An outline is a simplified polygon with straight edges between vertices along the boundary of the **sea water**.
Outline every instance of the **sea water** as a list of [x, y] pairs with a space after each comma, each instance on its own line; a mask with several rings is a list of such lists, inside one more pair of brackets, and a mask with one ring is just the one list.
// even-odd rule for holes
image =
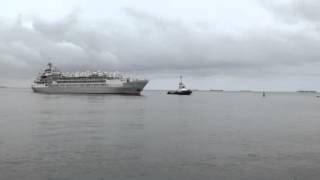
[[7, 180], [102, 180], [106, 179], [119, 180], [159, 180], [170, 179], [174, 180], [217, 179], [240, 180], [265, 180], [320, 179], [320, 100], [314, 93], [266, 93], [266, 97], [262, 98], [262, 93], [244, 92], [205, 92], [197, 91], [189, 96], [166, 95], [165, 91], [144, 91], [142, 96], [100, 95], [59, 95], [37, 94], [28, 89], [0, 89], [0, 180]]

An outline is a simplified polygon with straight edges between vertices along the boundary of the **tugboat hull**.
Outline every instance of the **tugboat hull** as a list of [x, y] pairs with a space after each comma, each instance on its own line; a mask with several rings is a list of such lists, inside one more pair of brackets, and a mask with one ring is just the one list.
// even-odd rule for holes
[[192, 91], [190, 90], [186, 90], [188, 91], [168, 91], [167, 94], [172, 95], [188, 95], [192, 94]]

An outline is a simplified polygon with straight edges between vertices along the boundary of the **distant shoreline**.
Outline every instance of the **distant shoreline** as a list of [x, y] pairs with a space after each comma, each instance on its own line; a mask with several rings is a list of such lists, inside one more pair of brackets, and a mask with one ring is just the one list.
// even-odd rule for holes
[[0, 89], [27, 89], [30, 87], [21, 87], [7, 86], [0, 86]]
[[[276, 91], [268, 90], [270, 91], [254, 90], [227, 90], [217, 89], [219, 90], [211, 89], [195, 89], [194, 91], [202, 92], [215, 93], [264, 93], [262, 92], [269, 93], [306, 93], [310, 94], [314, 93], [315, 94], [320, 93], [320, 92], [319, 92], [315, 90], [300, 90], [284, 91], [280, 91], [274, 90]], [[0, 89], [28, 89], [31, 87], [24, 87], [6, 86], [0, 85]], [[168, 89], [146, 89], [143, 91], [168, 91]]]
[[298, 90], [297, 93], [317, 93], [317, 91], [313, 90]]
[[[262, 92], [269, 93], [312, 93], [310, 92], [315, 93], [320, 93], [320, 92], [315, 91], [307, 92], [309, 91], [305, 92], [301, 92], [293, 90], [291, 91], [281, 91], [273, 90], [275, 91], [269, 90], [270, 91], [256, 90], [223, 90], [217, 91], [213, 90], [213, 91], [209, 89], [210, 90], [205, 90], [197, 89], [196, 91], [202, 92], [215, 93], [264, 93]], [[146, 89], [143, 91], [167, 91], [169, 90], [163, 89]]]

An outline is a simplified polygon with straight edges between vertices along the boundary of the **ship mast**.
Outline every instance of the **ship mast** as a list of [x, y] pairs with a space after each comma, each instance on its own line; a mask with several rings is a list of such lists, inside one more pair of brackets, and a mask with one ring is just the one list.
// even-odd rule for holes
[[179, 89], [185, 88], [185, 87], [182, 81], [182, 76], [180, 74], [180, 78]]
[[50, 61], [48, 64], [49, 69], [52, 69], [52, 63]]
[[48, 67], [49, 72], [53, 72], [53, 67], [51, 62], [49, 62], [48, 65], [49, 69]]

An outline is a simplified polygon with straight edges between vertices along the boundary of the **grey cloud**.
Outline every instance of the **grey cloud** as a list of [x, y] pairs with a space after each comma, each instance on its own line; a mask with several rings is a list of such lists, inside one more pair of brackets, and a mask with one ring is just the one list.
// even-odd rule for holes
[[0, 24], [0, 73], [2, 77], [13, 76], [11, 72], [19, 72], [17, 76], [32, 76], [50, 60], [63, 70], [68, 71], [94, 69], [106, 70], [133, 71], [147, 74], [162, 73], [183, 73], [194, 76], [209, 76], [217, 74], [222, 74], [232, 76], [247, 76], [254, 77], [259, 76], [263, 73], [272, 75], [285, 72], [273, 72], [278, 67], [285, 67], [298, 66], [304, 64], [315, 64], [319, 62], [320, 54], [318, 50], [320, 45], [319, 41], [307, 33], [303, 34], [289, 33], [269, 30], [253, 31], [238, 35], [225, 34], [215, 32], [209, 28], [204, 29], [195, 25], [191, 27], [179, 21], [162, 18], [134, 9], [126, 8], [125, 13], [127, 17], [126, 22], [112, 23], [107, 20], [103, 23], [87, 22], [81, 19], [76, 13], [55, 22], [47, 22], [38, 17], [33, 20], [33, 28], [25, 27], [20, 23], [12, 23], [8, 25]]
[[275, 15], [276, 17], [284, 20], [290, 23], [308, 22], [315, 23], [319, 23], [320, 19], [320, 5], [318, 0], [301, 0], [279, 1], [272, 0], [270, 1], [264, 1], [264, 4], [267, 9], [272, 11]]

